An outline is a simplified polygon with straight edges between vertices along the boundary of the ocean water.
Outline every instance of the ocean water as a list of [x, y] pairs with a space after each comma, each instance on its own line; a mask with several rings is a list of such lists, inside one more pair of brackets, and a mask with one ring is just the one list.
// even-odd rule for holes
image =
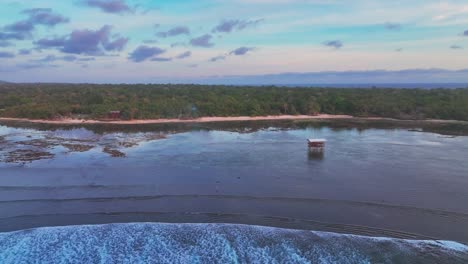
[[384, 238], [377, 238], [321, 232], [294, 230], [266, 227], [226, 224], [171, 224], [131, 223], [88, 226], [79, 226], [43, 228], [7, 233], [0, 233], [0, 263], [8, 264], [25, 263], [425, 263], [468, 263], [468, 246], [458, 243], [446, 241], [420, 241]]
[[[243, 124], [218, 128], [203, 124], [188, 127], [166, 126], [134, 127], [130, 130], [119, 127], [34, 127], [0, 125], [0, 233], [0, 263], [27, 263], [36, 258], [46, 263], [51, 259], [84, 263], [132, 262], [145, 261], [144, 256], [165, 260], [174, 259], [180, 262], [210, 262], [218, 256], [221, 263], [247, 262], [255, 258], [261, 263], [275, 262], [280, 263], [340, 263], [344, 262], [359, 263], [465, 263], [468, 234], [468, 137], [444, 135], [401, 128], [337, 128], [324, 125], [280, 126], [275, 123]], [[327, 138], [324, 154], [308, 153], [306, 138]], [[170, 224], [136, 224], [149, 222]], [[93, 252], [86, 256], [84, 249]]]

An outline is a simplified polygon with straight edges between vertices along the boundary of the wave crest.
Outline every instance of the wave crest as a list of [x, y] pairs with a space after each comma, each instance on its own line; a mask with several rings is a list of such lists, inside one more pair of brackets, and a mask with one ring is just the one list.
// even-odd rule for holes
[[447, 241], [421, 241], [386, 238], [377, 238], [321, 232], [294, 230], [266, 227], [226, 224], [169, 224], [135, 223], [133, 224], [118, 224], [41, 228], [0, 234], [0, 263], [153, 263], [319, 263], [391, 263], [395, 262], [416, 263], [464, 263], [468, 258], [468, 246], [459, 243]]

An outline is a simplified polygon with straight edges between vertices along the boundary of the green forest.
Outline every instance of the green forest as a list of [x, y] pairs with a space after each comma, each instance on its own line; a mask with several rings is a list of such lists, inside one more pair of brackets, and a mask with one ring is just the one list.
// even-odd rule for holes
[[0, 84], [0, 117], [7, 117], [41, 119], [51, 119], [67, 117], [94, 119], [105, 119], [110, 111], [121, 111], [120, 119], [138, 119], [177, 118], [187, 119], [205, 116], [246, 116], [316, 114], [344, 114], [365, 117], [387, 117], [401, 119], [424, 119], [428, 118], [441, 119], [468, 120], [468, 89], [429, 89], [337, 88], [300, 88], [190, 85], [166, 85], [162, 84], [134, 85], [59, 84]]

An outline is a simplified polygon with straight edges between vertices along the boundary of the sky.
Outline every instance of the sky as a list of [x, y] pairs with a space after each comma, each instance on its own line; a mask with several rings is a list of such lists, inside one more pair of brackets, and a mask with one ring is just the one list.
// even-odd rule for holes
[[464, 0], [373, 0], [123, 0], [0, 0], [0, 80], [16, 82], [131, 83], [242, 83], [254, 82], [259, 84], [304, 82], [309, 83], [378, 82], [468, 82], [468, 22], [468, 1]]

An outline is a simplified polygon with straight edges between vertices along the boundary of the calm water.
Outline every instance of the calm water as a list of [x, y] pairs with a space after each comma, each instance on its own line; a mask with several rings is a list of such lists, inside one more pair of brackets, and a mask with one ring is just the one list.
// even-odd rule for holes
[[[98, 133], [82, 128], [67, 130], [58, 129], [46, 131], [0, 126], [0, 183], [0, 232], [48, 226], [137, 222], [216, 223], [238, 223], [399, 238], [441, 239], [468, 243], [468, 137], [449, 137], [431, 133], [414, 132], [403, 129], [369, 129], [361, 131], [354, 129], [339, 130], [323, 127], [284, 130], [272, 128], [246, 133], [217, 130], [195, 130], [168, 134], [166, 139], [155, 138], [159, 131]], [[30, 162], [5, 162], [9, 153], [19, 149], [33, 149], [54, 155]], [[308, 137], [326, 138], [328, 141], [324, 155], [310, 155], [305, 142]], [[80, 144], [89, 146], [89, 150], [82, 152], [69, 150], [63, 144]], [[102, 152], [106, 148], [123, 152], [127, 157], [111, 157], [109, 153]]]

